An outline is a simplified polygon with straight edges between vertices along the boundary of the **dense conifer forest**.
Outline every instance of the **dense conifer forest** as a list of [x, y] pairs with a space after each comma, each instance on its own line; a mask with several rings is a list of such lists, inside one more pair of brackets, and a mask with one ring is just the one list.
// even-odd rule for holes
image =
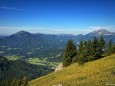
[[115, 45], [110, 38], [109, 42], [106, 42], [103, 37], [103, 36], [99, 37], [94, 37], [91, 41], [90, 39], [86, 41], [82, 41], [82, 38], [78, 46], [76, 47], [73, 41], [74, 40], [69, 40], [67, 43], [64, 53], [63, 62], [63, 66], [67, 67], [68, 66], [73, 63], [77, 62], [81, 65], [85, 63], [86, 62], [87, 62], [99, 59], [105, 56], [109, 55], [113, 53], [115, 53]]

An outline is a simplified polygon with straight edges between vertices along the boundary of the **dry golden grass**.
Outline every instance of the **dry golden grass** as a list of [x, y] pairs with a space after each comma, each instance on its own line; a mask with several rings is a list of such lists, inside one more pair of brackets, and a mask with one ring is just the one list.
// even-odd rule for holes
[[45, 76], [41, 77], [29, 82], [29, 85], [32, 86], [51, 86], [56, 85], [58, 86], [58, 84], [62, 84], [62, 86], [107, 86], [107, 84], [115, 84], [115, 53], [114, 55], [108, 56], [106, 57], [95, 61], [89, 62], [81, 66], [80, 66], [76, 63], [71, 65], [71, 66], [64, 68], [63, 69], [52, 73]]

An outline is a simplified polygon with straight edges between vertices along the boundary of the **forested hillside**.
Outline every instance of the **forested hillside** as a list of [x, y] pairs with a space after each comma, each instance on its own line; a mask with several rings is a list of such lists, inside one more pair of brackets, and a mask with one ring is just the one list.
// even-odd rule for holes
[[47, 74], [53, 71], [54, 70], [52, 70], [46, 66], [42, 66], [30, 64], [26, 62], [19, 60], [9, 60], [4, 57], [1, 57], [0, 55], [0, 82], [3, 80], [8, 80], [6, 79], [13, 78], [20, 79], [25, 76], [26, 76], [28, 80], [31, 80], [36, 78]]

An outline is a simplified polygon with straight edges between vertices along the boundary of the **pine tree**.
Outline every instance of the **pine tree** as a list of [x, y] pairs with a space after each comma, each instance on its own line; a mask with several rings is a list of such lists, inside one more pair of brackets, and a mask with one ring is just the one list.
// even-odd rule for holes
[[94, 36], [92, 43], [92, 49], [93, 53], [92, 51], [93, 55], [92, 54], [93, 58], [92, 60], [95, 60], [101, 58], [101, 56], [102, 56], [100, 51], [99, 42], [97, 38], [95, 37]]
[[89, 38], [87, 45], [87, 50], [88, 58], [87, 56], [88, 61], [92, 61], [93, 59], [93, 49], [92, 42]]
[[115, 53], [115, 44], [113, 44], [113, 52], [111, 53]]
[[103, 37], [104, 36], [101, 36], [99, 42], [101, 44], [99, 44], [101, 56], [104, 52], [105, 46], [105, 41]]
[[108, 55], [112, 54], [114, 50], [112, 49], [114, 48], [112, 42], [112, 40], [110, 39], [107, 45], [106, 55], [107, 54]]
[[69, 66], [72, 62], [73, 57], [76, 55], [76, 47], [73, 41], [74, 40], [69, 40], [66, 46], [64, 55], [63, 60], [63, 66], [65, 67]]
[[78, 61], [79, 65], [83, 65], [86, 61], [86, 58], [84, 56], [85, 52], [81, 53], [78, 57]]
[[81, 65], [85, 63], [87, 59], [86, 56], [87, 56], [86, 52], [88, 52], [86, 50], [87, 44], [86, 40], [84, 43], [81, 39], [79, 46], [78, 47], [78, 51], [77, 56], [78, 54], [77, 58], [78, 56], [78, 61], [77, 62]]
[[93, 60], [92, 59], [92, 43], [90, 39], [89, 40], [84, 42], [84, 54], [85, 62]]
[[84, 58], [84, 62], [87, 62], [88, 60], [89, 52], [89, 48], [88, 41], [85, 41], [84, 44], [83, 49], [83, 53], [82, 53]]
[[78, 47], [78, 54], [84, 53], [83, 52], [83, 50], [84, 46], [83, 48], [84, 45], [82, 40], [82, 38]]
[[0, 82], [0, 86], [20, 86], [22, 85], [18, 85], [18, 80], [14, 78], [8, 77], [10, 78], [5, 79]]

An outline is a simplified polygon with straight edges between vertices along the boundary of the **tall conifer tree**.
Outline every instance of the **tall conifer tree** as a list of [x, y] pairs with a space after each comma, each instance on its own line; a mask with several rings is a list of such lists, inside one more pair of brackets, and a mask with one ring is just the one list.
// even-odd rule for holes
[[79, 46], [78, 47], [78, 55], [77, 53], [78, 57], [78, 62], [80, 65], [85, 63], [86, 61], [86, 50], [87, 42], [83, 42], [81, 39]]
[[99, 40], [95, 37], [94, 37], [92, 42], [92, 46], [93, 56], [93, 60], [95, 60], [101, 58], [101, 54], [100, 49]]
[[100, 45], [99, 43], [100, 51], [100, 53], [103, 54], [105, 49], [105, 41], [103, 37], [104, 36], [101, 36], [99, 41]]
[[113, 47], [112, 40], [110, 39], [107, 45], [107, 50], [106, 51], [107, 55], [108, 55], [112, 54], [113, 50]]
[[63, 66], [67, 67], [68, 66], [72, 63], [72, 60], [73, 58], [76, 54], [76, 47], [73, 41], [74, 40], [69, 40], [66, 46], [64, 55], [63, 60]]

